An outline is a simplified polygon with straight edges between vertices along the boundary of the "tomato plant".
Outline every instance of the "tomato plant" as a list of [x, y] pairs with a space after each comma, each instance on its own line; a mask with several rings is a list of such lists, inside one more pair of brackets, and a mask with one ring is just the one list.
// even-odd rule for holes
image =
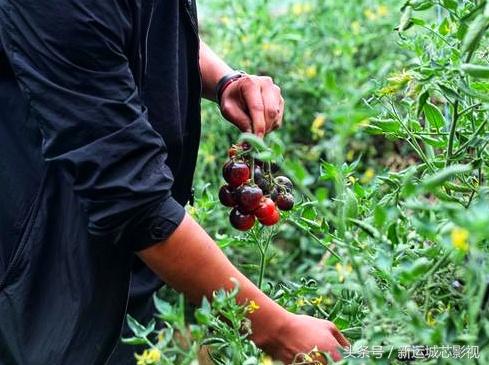
[[[420, 355], [426, 363], [461, 364], [484, 364], [489, 362], [489, 126], [489, 37], [489, 2], [480, 0], [412, 0], [406, 1], [372, 0], [341, 2], [330, 0], [278, 2], [261, 0], [242, 2], [211, 0], [202, 9], [203, 37], [234, 65], [253, 73], [272, 75], [281, 86], [288, 102], [284, 129], [271, 135], [263, 142], [241, 137], [251, 145], [253, 157], [270, 167], [241, 165], [239, 179], [230, 176], [225, 180], [232, 186], [222, 187], [221, 166], [229, 159], [242, 163], [241, 148], [229, 148], [237, 138], [236, 131], [220, 122], [215, 105], [204, 104], [204, 130], [197, 181], [199, 196], [190, 212], [212, 233], [228, 256], [277, 302], [292, 312], [309, 314], [333, 321], [352, 342], [352, 348], [344, 354], [344, 363], [399, 364]], [[193, 326], [183, 319], [184, 304], [170, 299], [175, 295], [165, 289], [157, 307], [166, 324], [163, 331], [152, 325], [138, 329], [149, 349], [155, 347], [176, 364], [194, 362], [202, 345], [207, 345], [215, 364], [270, 364], [247, 337], [245, 311], [260, 310], [249, 303], [244, 307], [235, 304], [233, 292], [216, 294], [219, 301], [197, 308]], [[262, 223], [274, 215], [277, 206], [282, 209], [280, 223], [270, 228], [235, 218], [246, 233], [237, 232], [228, 223], [229, 208], [238, 205], [241, 198]], [[254, 176], [254, 183], [242, 198], [232, 193], [235, 188]], [[284, 175], [288, 178], [262, 179], [274, 162], [274, 177]], [[188, 333], [183, 351], [175, 333]], [[435, 357], [435, 349], [450, 351], [449, 357]], [[476, 350], [472, 358], [461, 356], [461, 349]], [[258, 189], [267, 197], [256, 200]], [[309, 363], [305, 356], [296, 363]], [[296, 190], [291, 196], [289, 182]]]

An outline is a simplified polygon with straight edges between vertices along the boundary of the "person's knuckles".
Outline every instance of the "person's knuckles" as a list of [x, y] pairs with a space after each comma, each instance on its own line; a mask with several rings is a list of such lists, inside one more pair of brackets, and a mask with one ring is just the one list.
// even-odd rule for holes
[[261, 103], [259, 100], [253, 100], [248, 103], [248, 107], [251, 111], [255, 112], [264, 113], [265, 109], [265, 108], [262, 101]]
[[246, 76], [242, 78], [240, 84], [243, 89], [243, 91], [247, 91], [256, 89], [258, 86], [258, 85], [257, 81], [253, 78], [249, 76]]
[[276, 108], [272, 106], [273, 107], [268, 107], [266, 113], [268, 118], [269, 124], [272, 124], [277, 121], [276, 120], [279, 114], [279, 110]]
[[261, 83], [266, 86], [273, 87], [274, 83], [272, 78], [268, 76], [261, 76], [260, 79]]
[[236, 105], [233, 101], [226, 99], [221, 103], [221, 112], [226, 116], [232, 116], [232, 115], [234, 111], [237, 106]]

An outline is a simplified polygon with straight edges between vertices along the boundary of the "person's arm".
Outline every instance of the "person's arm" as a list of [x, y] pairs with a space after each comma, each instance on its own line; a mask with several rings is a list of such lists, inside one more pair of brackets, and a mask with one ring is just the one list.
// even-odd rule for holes
[[335, 359], [341, 358], [336, 348], [346, 346], [348, 342], [331, 322], [310, 317], [290, 314], [269, 298], [262, 292], [248, 279], [233, 266], [214, 242], [206, 233], [190, 216], [186, 216], [182, 223], [172, 235], [166, 241], [146, 249], [138, 253], [139, 257], [170, 286], [183, 293], [194, 303], [199, 304], [204, 296], [210, 299], [213, 292], [221, 288], [231, 289], [233, 284], [230, 278], [234, 278], [239, 282], [240, 288], [238, 299], [243, 304], [252, 299], [261, 307], [250, 316], [253, 333], [252, 338], [259, 347], [276, 359], [290, 364], [297, 353], [308, 353], [316, 347], [321, 351], [325, 351], [332, 354]]
[[[284, 110], [284, 101], [279, 87], [273, 82], [272, 78], [265, 76], [246, 75], [231, 83], [222, 94], [220, 108], [224, 117], [244, 132], [253, 132], [259, 136], [263, 136], [281, 126]], [[217, 101], [215, 88], [221, 78], [233, 70], [213, 51], [201, 40], [200, 55], [200, 67], [202, 72], [203, 96], [210, 100]]]
[[110, 242], [130, 251], [140, 250], [167, 238], [182, 221], [185, 211], [171, 196], [173, 177], [165, 162], [167, 155], [165, 143], [149, 123], [126, 52], [132, 39], [132, 14], [124, 2], [80, 0], [76, 1], [54, 0], [8, 0], [0, 2], [0, 40], [29, 107], [29, 123], [38, 127], [42, 135], [42, 154], [50, 173], [59, 173], [73, 189], [87, 215], [89, 234], [103, 244]]

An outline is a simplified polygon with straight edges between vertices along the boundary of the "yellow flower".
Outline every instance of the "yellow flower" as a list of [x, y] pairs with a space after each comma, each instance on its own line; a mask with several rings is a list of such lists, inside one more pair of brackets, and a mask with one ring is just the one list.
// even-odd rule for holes
[[371, 168], [367, 168], [367, 169], [364, 174], [360, 180], [362, 184], [367, 184], [372, 181], [375, 176], [375, 171]]
[[268, 356], [263, 356], [260, 360], [260, 365], [273, 365], [273, 360]]
[[468, 243], [469, 236], [469, 231], [463, 228], [459, 227], [455, 227], [452, 231], [451, 233], [451, 237], [452, 245], [458, 250], [464, 252], [468, 252], [469, 248], [469, 241]]
[[323, 128], [325, 124], [326, 120], [326, 118], [324, 114], [318, 114], [313, 121], [311, 127], [311, 131], [312, 133], [314, 138], [317, 139], [324, 137], [325, 133], [324, 129]]
[[342, 283], [345, 281], [345, 277], [349, 275], [352, 271], [352, 267], [351, 264], [343, 265], [341, 263], [337, 263], [335, 267], [338, 274], [339, 281]]
[[204, 161], [207, 163], [212, 163], [216, 160], [216, 156], [212, 154], [206, 154], [204, 157]]
[[370, 122], [370, 118], [366, 118], [362, 120], [359, 123], [360, 126], [365, 127], [369, 126]]
[[385, 5], [379, 5], [377, 9], [377, 12], [378, 16], [383, 17], [389, 15], [389, 10], [387, 6]]
[[356, 35], [360, 34], [361, 30], [361, 25], [359, 21], [353, 21], [351, 25], [352, 33]]
[[319, 129], [323, 127], [325, 123], [326, 119], [324, 114], [318, 114], [314, 120], [313, 119], [312, 128], [315, 129]]
[[433, 327], [436, 323], [437, 322], [433, 315], [432, 310], [428, 311], [426, 318], [426, 322], [429, 326]]
[[246, 309], [247, 313], [252, 314], [261, 307], [254, 301], [252, 299], [247, 306]]
[[300, 308], [304, 307], [305, 305], [306, 304], [304, 299], [302, 298], [301, 298], [297, 300], [296, 305]]
[[380, 89], [378, 93], [381, 96], [386, 96], [394, 94], [398, 91], [398, 88], [390, 85], [389, 85]]
[[317, 67], [314, 65], [307, 67], [304, 74], [309, 78], [313, 78], [317, 76]]
[[312, 5], [308, 3], [295, 3], [292, 7], [292, 12], [295, 16], [299, 16], [303, 14], [305, 14], [311, 12], [312, 8]]
[[150, 365], [157, 364], [161, 359], [161, 353], [158, 349], [154, 348], [150, 348], [152, 349], [147, 349], [141, 354], [135, 354], [135, 357], [137, 361], [137, 365]]
[[413, 74], [404, 70], [401, 72], [393, 74], [387, 79], [391, 85], [398, 87], [399, 89], [406, 85], [406, 84], [414, 78]]
[[231, 19], [227, 16], [222, 16], [220, 19], [221, 23], [226, 26], [227, 26], [231, 23]]
[[355, 156], [355, 151], [351, 149], [347, 152], [346, 157], [347, 161], [353, 161], [353, 160]]
[[352, 186], [353, 185], [357, 182], [355, 181], [357, 181], [355, 177], [351, 175], [349, 177], [348, 175], [348, 180]]
[[375, 12], [371, 9], [366, 9], [364, 12], [365, 17], [369, 20], [376, 20], [378, 16], [376, 12]]
[[319, 296], [311, 300], [311, 303], [314, 305], [318, 306], [322, 304], [324, 299], [323, 296]]
[[302, 4], [298, 3], [297, 3], [292, 6], [292, 10], [293, 14], [297, 16], [302, 14]]

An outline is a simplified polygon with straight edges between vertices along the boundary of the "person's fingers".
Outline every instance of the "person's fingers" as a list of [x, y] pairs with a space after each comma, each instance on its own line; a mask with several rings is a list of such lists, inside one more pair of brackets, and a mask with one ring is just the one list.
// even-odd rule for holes
[[283, 98], [283, 97], [280, 96], [279, 108], [278, 109], [279, 113], [277, 119], [274, 124], [273, 129], [274, 130], [282, 127], [283, 123], [284, 113], [285, 102]]
[[250, 133], [252, 132], [252, 122], [250, 118], [246, 113], [241, 107], [240, 105], [233, 101], [230, 101], [225, 99], [222, 103], [221, 108], [222, 115], [228, 120], [238, 127], [241, 132], [245, 132]]
[[[335, 351], [331, 351], [330, 354], [333, 359], [335, 362], [338, 361], [342, 360], [342, 357], [338, 350], [333, 350]], [[340, 347], [339, 345], [338, 348]]]
[[350, 345], [349, 341], [346, 338], [338, 329], [335, 325], [331, 328], [331, 332], [340, 345], [345, 348], [345, 347], [349, 347]]
[[265, 109], [261, 93], [261, 89], [258, 83], [250, 77], [244, 77], [240, 81], [241, 94], [244, 102], [246, 106], [252, 121], [252, 125], [253, 133], [260, 137], [264, 137], [266, 130], [266, 123], [265, 119], [264, 114]]
[[327, 353], [328, 353], [335, 362], [340, 360], [342, 359], [342, 355], [340, 354], [339, 349], [342, 347], [336, 339], [331, 335], [330, 339], [328, 341], [328, 350], [326, 351], [323, 350], [320, 356], [324, 361], [322, 362], [326, 363], [325, 358], [322, 354]]
[[281, 92], [279, 87], [273, 83], [273, 80], [269, 77], [261, 77], [260, 80], [260, 84], [264, 107], [264, 113], [266, 125], [266, 131], [268, 132], [274, 129], [278, 123], [281, 112]]

